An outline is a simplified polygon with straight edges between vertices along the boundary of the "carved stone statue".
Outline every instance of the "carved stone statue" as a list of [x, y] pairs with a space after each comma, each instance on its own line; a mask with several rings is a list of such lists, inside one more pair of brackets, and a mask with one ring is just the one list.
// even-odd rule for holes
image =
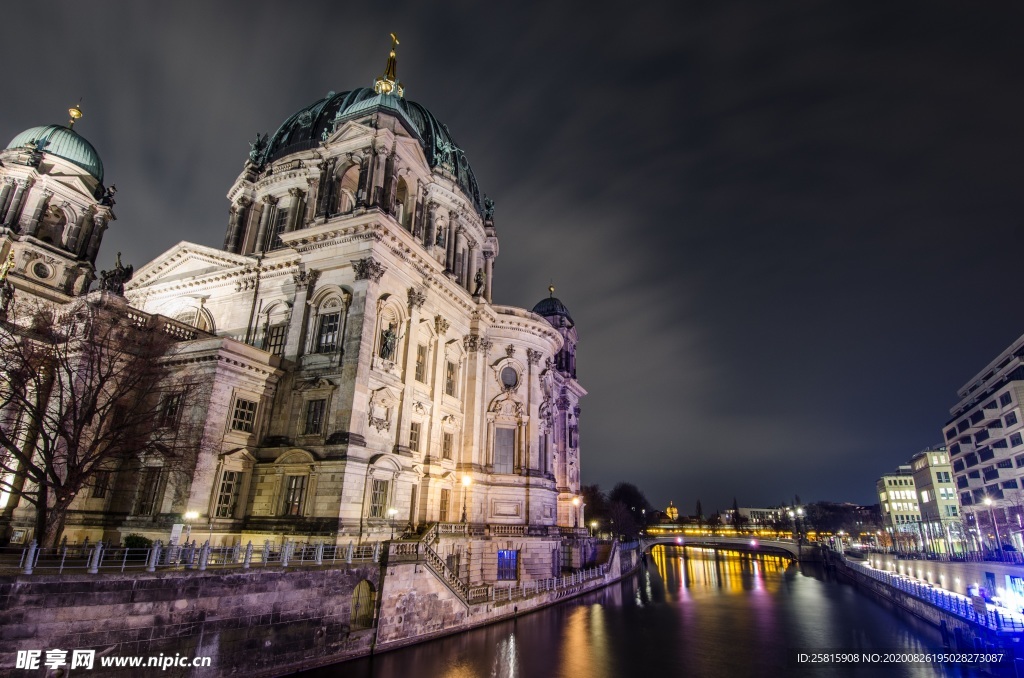
[[6, 279], [0, 280], [0, 320], [6, 320], [10, 306], [14, 296], [14, 289], [10, 282]]
[[439, 247], [445, 247], [445, 241], [444, 230], [438, 227], [435, 245]]
[[262, 134], [258, 133], [255, 141], [250, 143], [251, 151], [250, 149], [249, 160], [255, 164], [260, 164], [268, 144], [268, 134]]
[[15, 256], [12, 250], [6, 259], [0, 267], [0, 281], [6, 281], [10, 270], [14, 268], [15, 264]]
[[485, 214], [484, 213], [485, 220], [489, 221], [493, 221], [493, 216], [495, 204], [494, 200], [489, 198], [485, 196], [483, 201]]
[[474, 280], [476, 284], [475, 291], [473, 292], [473, 296], [480, 296], [483, 292], [485, 288], [486, 276], [482, 268], [479, 268], [475, 275]]
[[112, 185], [105, 190], [104, 194], [100, 200], [100, 205], [109, 207], [113, 207], [115, 203], [114, 196], [117, 191], [116, 185]]
[[382, 332], [381, 343], [380, 357], [385, 360], [393, 360], [397, 342], [397, 334], [394, 323], [390, 323], [387, 329]]
[[100, 289], [120, 295], [124, 295], [124, 284], [131, 279], [133, 272], [133, 265], [123, 266], [121, 260], [121, 252], [117, 253], [115, 268], [109, 271], [101, 271], [100, 276]]

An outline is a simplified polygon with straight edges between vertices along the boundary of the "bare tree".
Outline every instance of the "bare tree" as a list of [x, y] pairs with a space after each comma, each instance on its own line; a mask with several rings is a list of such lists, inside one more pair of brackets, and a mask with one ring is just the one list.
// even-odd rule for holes
[[98, 473], [148, 453], [166, 453], [175, 447], [163, 438], [178, 435], [174, 429], [158, 425], [167, 414], [165, 358], [175, 339], [147, 320], [82, 299], [61, 315], [42, 306], [34, 311], [26, 324], [0, 323], [0, 358], [6, 371], [0, 379], [0, 489], [10, 492], [14, 501], [23, 501], [35, 508], [36, 538], [42, 546], [55, 546], [61, 535], [68, 511], [76, 496]]

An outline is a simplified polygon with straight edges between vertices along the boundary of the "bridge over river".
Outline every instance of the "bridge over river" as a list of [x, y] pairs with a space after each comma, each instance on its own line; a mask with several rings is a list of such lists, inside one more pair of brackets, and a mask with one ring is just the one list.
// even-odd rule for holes
[[732, 537], [708, 535], [665, 535], [640, 537], [641, 551], [645, 552], [658, 545], [674, 546], [686, 548], [703, 548], [787, 556], [800, 561], [821, 560], [820, 550], [817, 544], [799, 543], [793, 540], [775, 539], [763, 539], [756, 537]]

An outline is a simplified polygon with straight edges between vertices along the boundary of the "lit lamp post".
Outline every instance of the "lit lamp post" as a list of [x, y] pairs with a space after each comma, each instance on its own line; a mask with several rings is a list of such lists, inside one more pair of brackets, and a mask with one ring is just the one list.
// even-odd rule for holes
[[397, 509], [393, 507], [390, 507], [387, 512], [391, 525], [391, 539], [394, 540], [394, 520], [397, 513]]
[[593, 537], [597, 528], [598, 524], [597, 521], [593, 521], [590, 523], [591, 531], [591, 537]]
[[796, 537], [796, 521], [795, 517], [796, 515], [793, 510], [788, 510], [788, 516], [790, 517], [792, 524], [792, 537], [795, 541]]
[[992, 507], [993, 503], [991, 497], [986, 496], [984, 502], [988, 508], [993, 527], [996, 544], [996, 551], [1000, 559], [1002, 559], [1002, 552], [1001, 541], [996, 521], [994, 516], [994, 512]]
[[463, 486], [464, 490], [464, 500], [461, 521], [463, 524], [467, 523], [467, 491], [472, 482], [471, 476], [464, 475], [462, 481]]
[[184, 518], [186, 522], [186, 527], [184, 543], [188, 543], [190, 541], [191, 531], [191, 522], [199, 518], [199, 513], [195, 511], [189, 511], [184, 514]]
[[576, 528], [578, 527], [578, 510], [580, 503], [579, 497], [573, 497], [572, 501], [574, 517], [574, 523], [573, 527]]

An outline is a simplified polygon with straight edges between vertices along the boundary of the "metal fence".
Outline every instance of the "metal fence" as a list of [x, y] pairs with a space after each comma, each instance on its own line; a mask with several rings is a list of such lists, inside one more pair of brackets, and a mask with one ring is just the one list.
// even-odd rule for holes
[[1024, 631], [1024, 616], [1009, 609], [988, 605], [986, 613], [982, 614], [975, 610], [971, 598], [910, 579], [901, 575], [873, 568], [863, 563], [852, 562], [847, 559], [845, 562], [848, 567], [941, 609], [951, 613], [963, 619], [997, 631], [1020, 632]]
[[320, 543], [285, 542], [281, 544], [271, 544], [268, 539], [262, 546], [254, 546], [250, 541], [246, 546], [214, 547], [206, 544], [163, 545], [159, 540], [150, 547], [132, 548], [105, 544], [101, 541], [94, 544], [65, 546], [46, 549], [38, 547], [35, 541], [23, 548], [0, 548], [0, 570], [15, 569], [23, 574], [100, 573], [135, 571], [154, 571], [167, 568], [205, 570], [209, 567], [232, 568], [311, 566], [361, 562], [380, 562], [381, 543], [340, 545]]

